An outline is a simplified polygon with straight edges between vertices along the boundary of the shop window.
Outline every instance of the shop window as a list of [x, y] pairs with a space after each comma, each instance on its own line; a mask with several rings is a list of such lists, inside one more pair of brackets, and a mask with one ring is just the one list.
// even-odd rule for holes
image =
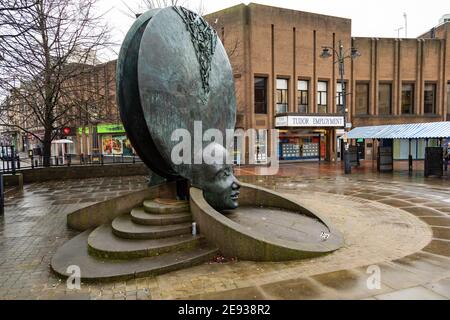
[[318, 159], [320, 152], [320, 141], [319, 143], [320, 137], [318, 136], [299, 136], [287, 134], [286, 136], [280, 136], [279, 141], [280, 144], [279, 149], [279, 160], [288, 160], [311, 159]]
[[276, 113], [284, 113], [288, 112], [288, 80], [286, 79], [277, 79], [276, 84], [277, 84], [276, 97]]
[[327, 102], [328, 94], [328, 82], [324, 81], [318, 81], [317, 94], [317, 99], [318, 113], [327, 113], [328, 111], [328, 106]]
[[378, 102], [378, 113], [381, 115], [390, 115], [392, 112], [392, 85], [389, 83], [381, 83], [380, 85], [379, 83]]
[[256, 163], [266, 163], [267, 161], [267, 132], [265, 129], [261, 129], [257, 131], [256, 138], [256, 142], [255, 149], [256, 147], [255, 154], [255, 159]]
[[255, 77], [254, 80], [254, 107], [255, 113], [260, 114], [267, 114], [267, 78], [263, 77]]
[[359, 115], [367, 115], [369, 110], [369, 83], [357, 83], [356, 86], [356, 114]]
[[298, 80], [298, 112], [301, 113], [308, 113], [309, 111], [309, 81], [307, 80]]
[[402, 110], [402, 114], [413, 114], [414, 112], [414, 84], [403, 84], [402, 87], [402, 104], [401, 102]]
[[[343, 84], [339, 81], [338, 83], [337, 81], [336, 92], [336, 112], [340, 114], [344, 113], [343, 107], [344, 105], [344, 101], [343, 90], [344, 92]], [[344, 85], [345, 87], [345, 82]]]
[[436, 113], [436, 84], [432, 84], [428, 83], [429, 84], [425, 84], [424, 93], [424, 113], [427, 114], [432, 114]]
[[102, 135], [102, 155], [120, 155], [129, 156], [133, 155], [133, 150], [131, 144], [129, 140], [126, 136], [122, 134], [116, 135]]

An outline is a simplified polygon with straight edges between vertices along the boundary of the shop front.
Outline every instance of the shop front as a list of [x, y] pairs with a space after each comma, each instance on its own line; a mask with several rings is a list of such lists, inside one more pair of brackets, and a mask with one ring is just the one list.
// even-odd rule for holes
[[[102, 155], [107, 156], [133, 156], [134, 151], [129, 140], [126, 135], [123, 125], [119, 124], [98, 124], [96, 130], [92, 130], [92, 133], [97, 135], [98, 146]], [[94, 138], [91, 136], [89, 127], [80, 128], [78, 130], [78, 138], [80, 145], [80, 152], [90, 154]]]
[[129, 140], [126, 135], [123, 125], [119, 124], [99, 124], [97, 127], [97, 132], [99, 136], [99, 140], [101, 143], [101, 150], [102, 154], [108, 156], [108, 155], [133, 156], [133, 149]]
[[275, 126], [279, 133], [278, 157], [280, 161], [311, 161], [336, 160], [336, 130], [344, 127], [344, 117], [341, 116], [329, 115], [282, 114], [275, 117]]

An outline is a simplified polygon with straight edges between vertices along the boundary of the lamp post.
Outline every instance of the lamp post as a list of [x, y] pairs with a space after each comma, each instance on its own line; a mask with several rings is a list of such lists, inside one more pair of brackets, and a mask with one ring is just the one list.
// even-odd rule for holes
[[[346, 103], [346, 88], [344, 80], [344, 63], [347, 58], [354, 59], [361, 55], [357, 49], [352, 47], [350, 50], [346, 51], [343, 46], [342, 41], [339, 41], [339, 47], [337, 51], [334, 48], [326, 46], [322, 47], [322, 52], [320, 56], [322, 58], [328, 58], [333, 57], [336, 59], [333, 63], [338, 63], [339, 69], [340, 82], [342, 87], [342, 112], [344, 119], [344, 129], [347, 134], [349, 128], [347, 127], [348, 115], [348, 111]], [[348, 156], [348, 143], [346, 139], [344, 141], [344, 159], [345, 173], [350, 175], [351, 169], [350, 160]]]

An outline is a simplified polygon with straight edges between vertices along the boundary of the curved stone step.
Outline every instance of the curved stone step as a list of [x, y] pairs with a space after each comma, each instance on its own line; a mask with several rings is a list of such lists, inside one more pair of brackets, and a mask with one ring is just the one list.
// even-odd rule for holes
[[71, 239], [59, 248], [53, 257], [51, 263], [52, 270], [57, 274], [63, 277], [67, 277], [73, 274], [66, 269], [70, 266], [78, 266], [80, 269], [82, 282], [124, 280], [147, 276], [152, 276], [196, 265], [210, 260], [219, 251], [215, 247], [202, 243], [199, 247], [188, 250], [165, 254], [158, 256], [146, 258], [126, 260], [104, 260], [88, 255], [87, 242], [89, 235], [92, 230], [88, 230]]
[[174, 200], [172, 199], [164, 199], [156, 198], [158, 199], [148, 200], [144, 201], [143, 206], [145, 210], [149, 213], [163, 214], [170, 213], [178, 213], [188, 211], [190, 211], [189, 201]]
[[112, 225], [113, 232], [116, 236], [127, 239], [157, 239], [176, 236], [176, 235], [187, 234], [191, 234], [191, 223], [173, 224], [174, 225], [156, 226], [142, 225], [134, 223], [131, 219], [131, 215], [127, 214], [118, 217], [113, 220]]
[[100, 258], [109, 259], [131, 259], [155, 256], [170, 252], [191, 249], [197, 247], [204, 238], [201, 235], [193, 236], [189, 234], [166, 238], [149, 240], [125, 239], [115, 236], [112, 231], [111, 225], [107, 224], [95, 229], [88, 237], [88, 249], [90, 254]]
[[148, 213], [142, 208], [136, 208], [131, 211], [131, 220], [137, 224], [148, 225], [165, 225], [176, 224], [181, 223], [192, 222], [192, 216], [190, 212], [172, 213], [159, 214], [153, 213]]

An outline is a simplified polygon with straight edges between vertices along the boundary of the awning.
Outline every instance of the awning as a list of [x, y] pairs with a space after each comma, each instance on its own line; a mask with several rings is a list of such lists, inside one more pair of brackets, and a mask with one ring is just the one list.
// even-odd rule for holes
[[389, 125], [358, 127], [350, 131], [347, 135], [348, 139], [409, 139], [432, 138], [450, 138], [450, 121], [445, 122], [417, 123], [411, 124]]
[[52, 144], [72, 144], [73, 142], [73, 141], [66, 139], [62, 139], [58, 140], [54, 140], [53, 139]]

